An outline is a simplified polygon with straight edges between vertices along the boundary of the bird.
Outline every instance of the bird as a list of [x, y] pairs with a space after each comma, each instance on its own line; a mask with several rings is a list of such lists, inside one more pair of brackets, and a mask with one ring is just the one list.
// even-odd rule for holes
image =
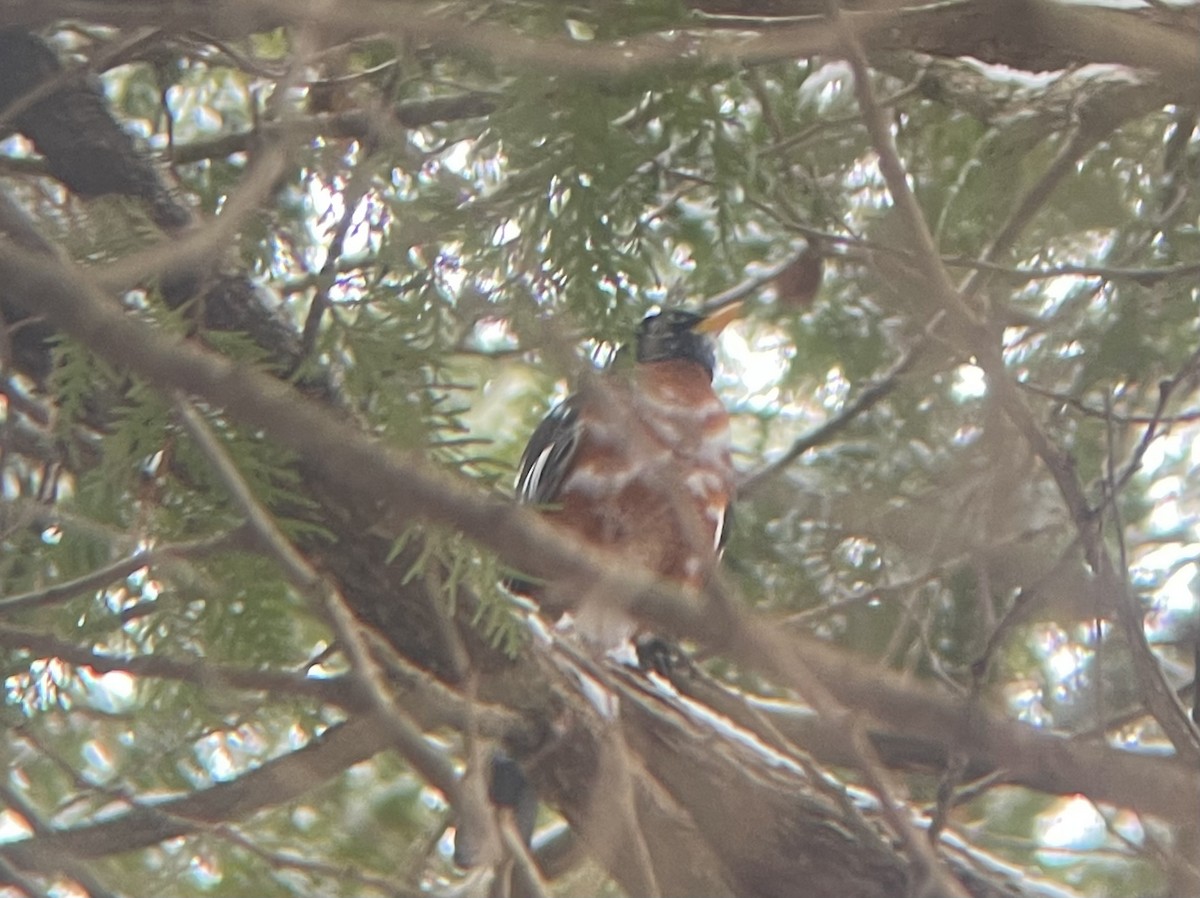
[[[534, 430], [520, 460], [516, 482], [517, 501], [536, 507], [548, 522], [579, 540], [690, 590], [700, 590], [711, 575], [725, 546], [735, 487], [729, 414], [712, 385], [716, 363], [716, 335], [742, 312], [740, 301], [705, 314], [672, 307], [644, 317], [634, 336], [631, 365], [627, 348], [619, 351], [608, 369], [554, 407]], [[606, 600], [604, 584], [535, 584], [515, 578], [509, 588], [534, 599], [549, 613], [572, 608], [575, 630], [585, 643], [608, 652], [642, 636], [630, 616]]]

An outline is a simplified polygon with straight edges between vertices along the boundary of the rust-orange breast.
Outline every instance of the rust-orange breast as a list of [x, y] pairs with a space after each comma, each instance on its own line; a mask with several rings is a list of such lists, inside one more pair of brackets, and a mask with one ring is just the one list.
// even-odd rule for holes
[[662, 576], [699, 586], [716, 560], [733, 487], [728, 415], [706, 377], [697, 377], [695, 364], [688, 361], [665, 361], [638, 366], [630, 381], [610, 378], [598, 386], [580, 421], [579, 443], [572, 467], [562, 483], [557, 508], [548, 514], [592, 544], [612, 549]]

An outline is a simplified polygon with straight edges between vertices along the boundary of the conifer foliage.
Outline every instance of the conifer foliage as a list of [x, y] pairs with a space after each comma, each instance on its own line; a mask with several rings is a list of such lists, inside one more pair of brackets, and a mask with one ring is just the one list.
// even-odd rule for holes
[[[1200, 418], [1200, 6], [1153, 3], [1129, 9], [1035, 0], [884, 4], [805, 0], [497, 0], [493, 2], [0, 2], [0, 654], [5, 678], [0, 795], [0, 888], [8, 895], [1179, 895], [1200, 893], [1200, 613], [1196, 423]], [[574, 546], [512, 500], [513, 471], [532, 428], [570, 388], [594, 376], [650, 310], [740, 299], [747, 313], [723, 334], [716, 385], [732, 416], [739, 499], [719, 578], [701, 597]], [[683, 654], [653, 676], [590, 652], [502, 584], [514, 576], [594, 582]]]

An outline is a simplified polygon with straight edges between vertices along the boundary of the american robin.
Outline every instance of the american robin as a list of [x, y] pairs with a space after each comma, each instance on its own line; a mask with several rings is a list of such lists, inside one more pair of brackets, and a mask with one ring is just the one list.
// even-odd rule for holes
[[[622, 352], [609, 370], [555, 407], [535, 430], [522, 456], [516, 487], [519, 501], [540, 507], [548, 519], [581, 540], [687, 587], [701, 587], [717, 562], [725, 540], [727, 518], [734, 491], [734, 470], [731, 461], [729, 415], [711, 386], [716, 361], [714, 335], [740, 313], [740, 302], [703, 316], [675, 308], [646, 317], [637, 329], [633, 365], [622, 365]], [[569, 604], [575, 608], [576, 629], [584, 640], [602, 649], [613, 649], [637, 634], [631, 618], [605, 602], [603, 584], [549, 584], [543, 587], [516, 581], [511, 588], [537, 598], [545, 609], [556, 612]]]

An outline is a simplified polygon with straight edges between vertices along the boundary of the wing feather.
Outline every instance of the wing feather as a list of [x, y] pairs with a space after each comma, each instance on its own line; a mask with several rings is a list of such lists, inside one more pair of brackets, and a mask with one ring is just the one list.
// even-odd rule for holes
[[517, 499], [524, 504], [544, 505], [552, 503], [557, 499], [579, 444], [579, 395], [575, 394], [569, 397], [549, 412], [532, 434], [521, 459], [516, 485]]
[[[516, 485], [516, 498], [521, 504], [538, 505], [553, 504], [557, 499], [579, 444], [579, 395], [574, 394], [552, 409], [533, 432], [520, 460]], [[509, 576], [503, 583], [512, 592], [524, 595], [536, 594], [537, 584], [518, 576]]]

